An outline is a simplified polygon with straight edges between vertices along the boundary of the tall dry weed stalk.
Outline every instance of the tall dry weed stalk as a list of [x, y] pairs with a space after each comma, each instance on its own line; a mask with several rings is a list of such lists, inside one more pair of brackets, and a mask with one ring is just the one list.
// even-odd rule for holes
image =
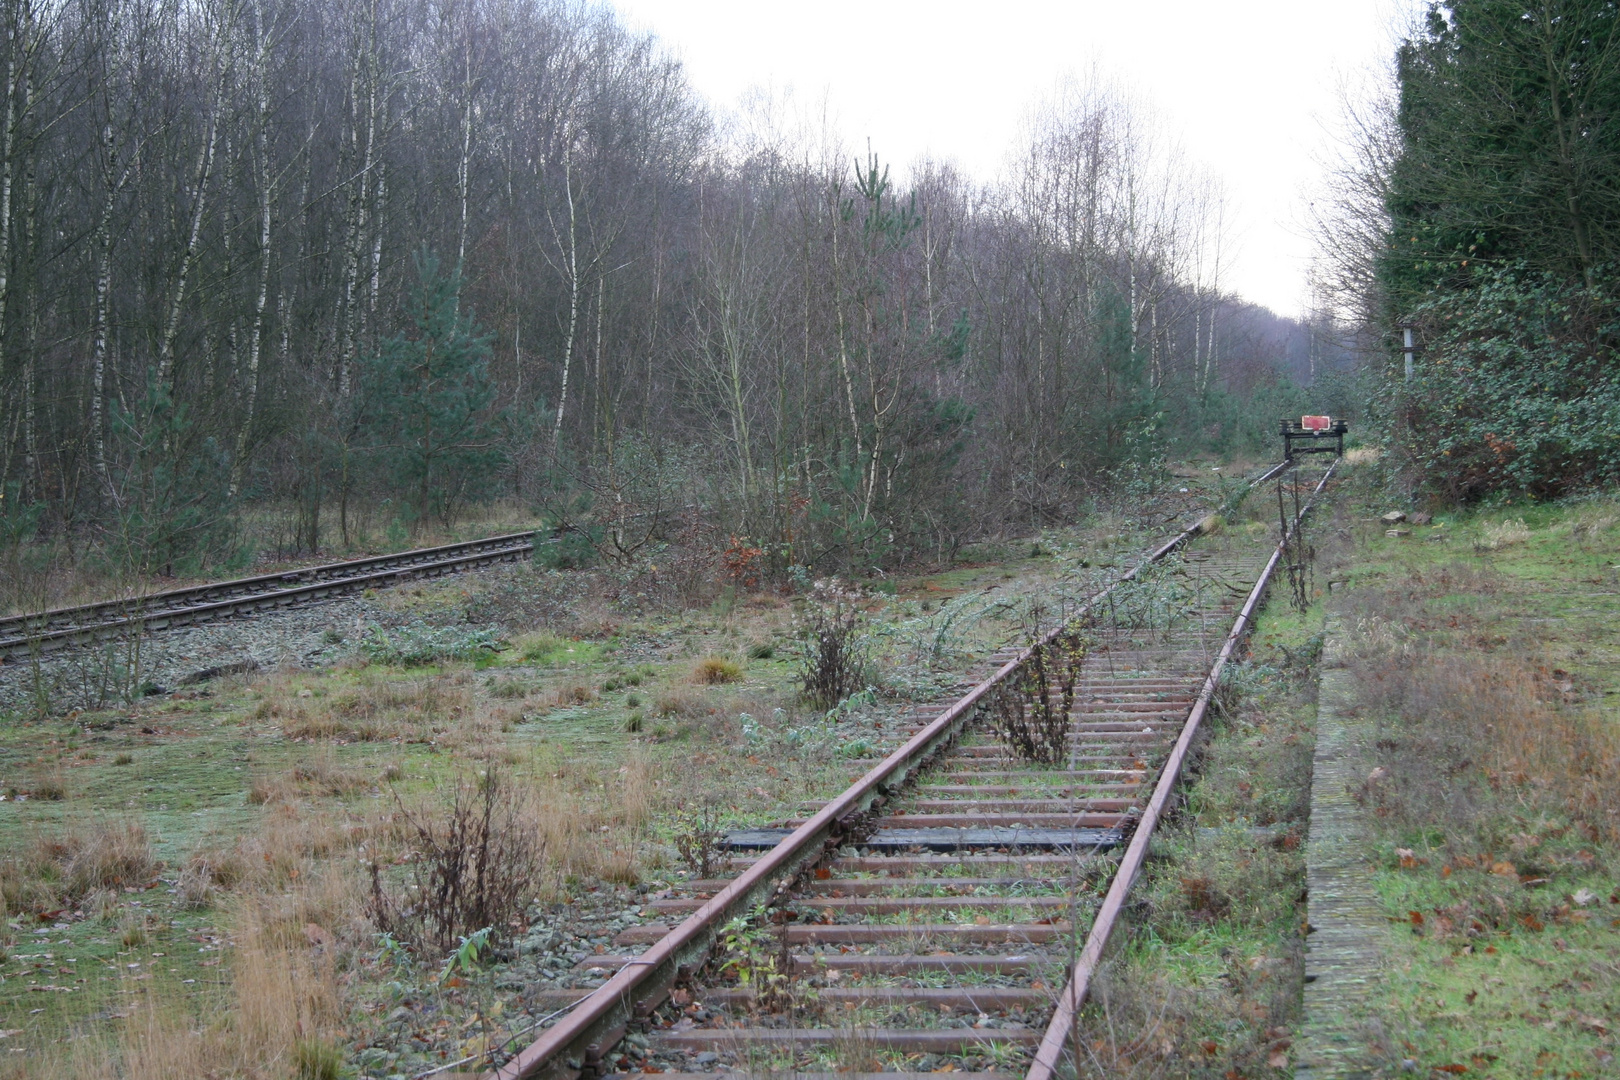
[[1045, 645], [1037, 646], [1023, 667], [996, 687], [985, 706], [996, 738], [1021, 760], [1036, 764], [1057, 765], [1066, 760], [1075, 689], [1086, 651], [1086, 642], [1076, 634], [1064, 633]]
[[376, 925], [426, 956], [438, 957], [455, 949], [462, 939], [488, 928], [496, 938], [507, 937], [525, 918], [528, 904], [539, 895], [547, 855], [545, 830], [539, 827], [533, 801], [524, 787], [509, 783], [492, 763], [480, 775], [458, 779], [441, 806], [410, 810], [400, 803], [400, 814], [414, 852], [409, 885], [399, 889], [384, 881], [377, 861], [372, 861], [369, 914]]
[[800, 676], [804, 698], [816, 708], [829, 709], [864, 688], [869, 660], [866, 618], [859, 589], [831, 578], [816, 583], [806, 605], [797, 633]]

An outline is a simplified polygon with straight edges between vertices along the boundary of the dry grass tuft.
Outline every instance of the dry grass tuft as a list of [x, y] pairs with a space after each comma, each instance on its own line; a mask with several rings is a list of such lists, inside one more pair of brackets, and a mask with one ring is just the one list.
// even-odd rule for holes
[[42, 914], [73, 906], [100, 892], [116, 893], [127, 888], [143, 888], [156, 878], [163, 865], [155, 857], [143, 826], [137, 822], [107, 821], [95, 824], [88, 832], [70, 832], [57, 836], [41, 836], [19, 854], [0, 862], [0, 898], [7, 912]]
[[704, 696], [679, 689], [672, 689], [657, 695], [652, 706], [654, 715], [665, 718], [694, 719], [712, 714], [716, 710]]
[[529, 682], [516, 678], [506, 677], [504, 678], [492, 678], [488, 684], [488, 691], [491, 697], [504, 700], [515, 700], [527, 697], [535, 688]]
[[306, 759], [285, 772], [273, 777], [256, 777], [249, 788], [248, 801], [257, 805], [290, 801], [300, 798], [339, 797], [370, 789], [374, 783], [368, 775], [358, 770], [340, 767], [331, 753], [327, 752]]
[[559, 687], [552, 696], [553, 707], [564, 708], [588, 704], [597, 699], [597, 693], [589, 684], [581, 682], [571, 682]]
[[1532, 533], [1522, 518], [1486, 524], [1482, 531], [1482, 540], [1479, 546], [1488, 549], [1494, 550], [1529, 541]]
[[96, 889], [114, 889], [143, 887], [156, 878], [163, 865], [153, 854], [144, 826], [134, 821], [104, 823], [91, 830], [85, 838], [77, 843], [66, 867], [66, 880], [70, 896], [80, 897]]
[[70, 797], [60, 766], [53, 766], [40, 772], [33, 778], [24, 794], [33, 799], [43, 801], [60, 801]]
[[[335, 961], [330, 950], [312, 945], [306, 936], [286, 941], [258, 905], [247, 904], [236, 915], [233, 937], [237, 940], [226, 1003], [198, 1014], [193, 1003], [166, 994], [156, 984], [131, 982], [123, 1011], [125, 1017], [111, 1045], [87, 1039], [74, 1041], [44, 1075], [71, 1075], [124, 1080], [168, 1080], [173, 1077], [239, 1077], [249, 1080], [279, 1080], [289, 1077], [323, 1080], [341, 1073], [308, 1071], [308, 1064], [341, 1062], [335, 1053], [342, 1014]], [[312, 1047], [329, 1048], [323, 1053], [311, 1053]]]
[[714, 685], [738, 682], [743, 678], [742, 666], [737, 662], [727, 658], [711, 656], [703, 659], [697, 664], [692, 677], [693, 681], [701, 685]]
[[1080, 1019], [1074, 1042], [1079, 1058], [1075, 1075], [1083, 1080], [1152, 1080], [1169, 1075], [1267, 1075], [1288, 1063], [1286, 1031], [1298, 990], [1283, 968], [1269, 963], [1245, 962], [1233, 956], [1221, 978], [1242, 993], [1241, 1005], [1235, 996], [1186, 988], [1157, 971], [1134, 971], [1128, 979], [1106, 966], [1101, 972]]

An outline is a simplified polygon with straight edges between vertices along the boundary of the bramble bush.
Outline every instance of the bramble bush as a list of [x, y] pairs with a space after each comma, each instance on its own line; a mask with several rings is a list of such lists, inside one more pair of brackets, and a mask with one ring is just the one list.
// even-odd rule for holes
[[496, 634], [486, 629], [465, 629], [453, 627], [431, 627], [420, 624], [413, 624], [390, 631], [374, 624], [367, 627], [359, 647], [372, 663], [403, 667], [423, 666], [449, 661], [476, 660], [491, 657], [505, 646]]
[[1422, 486], [1458, 501], [1498, 492], [1547, 498], [1620, 479], [1620, 371], [1615, 350], [1620, 343], [1620, 282], [1604, 271], [1594, 275], [1592, 286], [1517, 265], [1478, 270], [1469, 290], [1436, 292], [1413, 313], [1423, 345], [1413, 380], [1393, 383], [1394, 404], [1404, 448]]

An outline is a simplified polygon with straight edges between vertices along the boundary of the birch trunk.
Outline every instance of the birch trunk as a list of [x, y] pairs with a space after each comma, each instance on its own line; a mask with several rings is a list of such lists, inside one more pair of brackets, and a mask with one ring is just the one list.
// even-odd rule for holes
[[[259, 206], [259, 263], [252, 329], [250, 335], [244, 393], [244, 414], [238, 431], [232, 460], [228, 494], [233, 500], [238, 493], [251, 432], [255, 422], [259, 390], [260, 361], [264, 336], [271, 263], [272, 205], [272, 183], [268, 150], [269, 101], [265, 69], [268, 59], [268, 44], [261, 25], [256, 27], [261, 42], [254, 73], [257, 95], [258, 122], [255, 137], [258, 160]], [[261, 17], [256, 6], [255, 21]]]
[[7, 44], [6, 77], [7, 105], [4, 129], [0, 136], [0, 341], [4, 335], [10, 287], [11, 240], [11, 222], [15, 164], [14, 159], [18, 129], [23, 117], [23, 110], [19, 109], [20, 100], [25, 99], [28, 74], [27, 63], [19, 65], [19, 53], [25, 61], [32, 16], [30, 0], [21, 0]]
[[571, 147], [564, 147], [564, 172], [568, 217], [568, 239], [567, 262], [570, 296], [568, 322], [562, 358], [561, 385], [552, 442], [553, 456], [558, 455], [565, 414], [569, 385], [571, 358], [577, 326], [579, 302], [579, 280], [577, 262], [577, 224], [576, 209], [572, 191]]
[[177, 273], [173, 294], [158, 350], [158, 382], [167, 384], [173, 375], [175, 342], [179, 331], [180, 319], [192, 269], [196, 259], [217, 141], [219, 114], [223, 105], [226, 66], [225, 43], [234, 10], [227, 5], [221, 15], [214, 42], [213, 71], [213, 92], [203, 145], [199, 152], [192, 209], [186, 243]]

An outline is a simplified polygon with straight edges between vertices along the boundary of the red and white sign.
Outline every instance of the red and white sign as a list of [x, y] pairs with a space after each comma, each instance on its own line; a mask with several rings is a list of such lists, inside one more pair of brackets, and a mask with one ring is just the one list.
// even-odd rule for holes
[[1325, 431], [1331, 427], [1331, 417], [1323, 415], [1306, 415], [1301, 418], [1301, 429], [1308, 431]]

